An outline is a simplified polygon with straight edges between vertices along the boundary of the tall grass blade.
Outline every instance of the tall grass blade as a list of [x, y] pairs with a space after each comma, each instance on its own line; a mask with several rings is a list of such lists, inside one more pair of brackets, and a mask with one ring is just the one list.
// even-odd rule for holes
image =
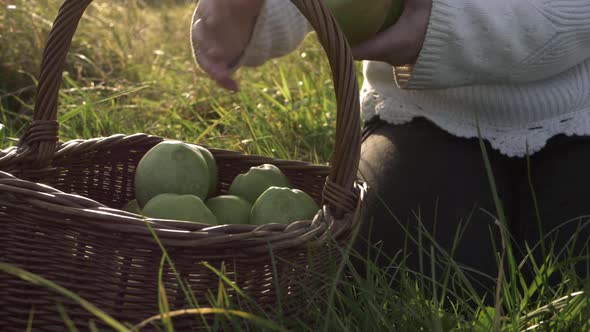
[[9, 264], [0, 262], [0, 271], [17, 277], [23, 280], [39, 286], [42, 286], [58, 293], [74, 301], [86, 310], [94, 315], [117, 332], [132, 332], [128, 328], [94, 305], [72, 292], [42, 277]]

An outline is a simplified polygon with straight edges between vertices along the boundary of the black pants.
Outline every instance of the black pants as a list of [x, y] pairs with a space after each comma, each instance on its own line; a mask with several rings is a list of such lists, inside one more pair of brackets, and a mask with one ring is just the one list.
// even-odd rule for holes
[[[364, 221], [356, 248], [363, 253], [367, 246], [363, 238], [380, 247], [381, 252], [390, 258], [378, 260], [383, 265], [397, 254], [403, 254], [410, 269], [420, 269], [419, 247], [430, 250], [430, 243], [426, 234], [431, 234], [442, 249], [451, 255], [456, 263], [485, 274], [476, 278], [488, 289], [493, 288], [498, 271], [497, 254], [500, 250], [500, 229], [496, 222], [497, 214], [479, 140], [459, 138], [449, 134], [425, 119], [417, 119], [409, 123], [395, 126], [376, 120], [367, 123], [364, 130], [359, 174], [369, 185]], [[546, 147], [529, 158], [530, 172], [526, 158], [508, 158], [486, 145], [497, 189], [508, 223], [516, 256], [522, 258], [526, 252], [526, 242], [531, 246], [540, 243], [542, 233], [548, 249], [553, 241], [556, 252], [564, 249], [573, 234], [577, 234], [577, 242], [574, 246], [578, 255], [587, 255], [590, 226], [585, 216], [590, 215], [590, 138], [561, 136], [551, 139]], [[588, 256], [575, 266], [584, 279], [588, 263]], [[430, 257], [424, 252], [423, 271], [430, 271]], [[536, 260], [542, 260], [542, 250], [539, 244], [534, 251]], [[460, 227], [462, 231], [458, 243], [455, 238]], [[412, 238], [421, 242], [418, 246]]]

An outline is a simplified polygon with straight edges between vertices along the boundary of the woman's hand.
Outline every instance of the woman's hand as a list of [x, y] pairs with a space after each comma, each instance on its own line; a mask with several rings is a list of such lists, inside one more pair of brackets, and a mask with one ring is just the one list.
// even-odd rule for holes
[[372, 38], [358, 45], [353, 48], [353, 54], [356, 60], [370, 60], [386, 62], [392, 65], [405, 65], [415, 63], [422, 48], [425, 38], [430, 16], [433, 0], [404, 0], [404, 8], [400, 17], [396, 23]]
[[259, 13], [264, 0], [200, 0], [193, 17], [191, 37], [196, 60], [200, 67], [214, 80], [223, 87], [230, 90], [238, 91], [238, 84], [231, 77], [237, 61], [249, 42]]

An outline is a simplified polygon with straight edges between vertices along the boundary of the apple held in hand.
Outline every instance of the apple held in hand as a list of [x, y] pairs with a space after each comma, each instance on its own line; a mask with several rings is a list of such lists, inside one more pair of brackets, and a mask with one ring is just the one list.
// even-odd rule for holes
[[338, 23], [343, 32], [352, 46], [356, 45], [372, 37], [381, 31], [395, 23], [401, 14], [403, 5], [402, 0], [323, 0]]

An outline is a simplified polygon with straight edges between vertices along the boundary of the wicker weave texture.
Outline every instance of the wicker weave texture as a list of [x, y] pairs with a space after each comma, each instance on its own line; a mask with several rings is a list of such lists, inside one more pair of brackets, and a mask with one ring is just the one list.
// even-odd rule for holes
[[[144, 218], [117, 209], [134, 197], [133, 180], [137, 163], [146, 152], [164, 139], [143, 134], [119, 135], [94, 139], [59, 142], [57, 116], [58, 96], [65, 59], [79, 21], [91, 0], [66, 0], [61, 7], [48, 39], [42, 63], [33, 121], [16, 147], [0, 151], [0, 247], [0, 262], [9, 263], [39, 275], [74, 292], [121, 321], [136, 323], [158, 312], [158, 274], [163, 253], [147, 225], [149, 224], [169, 254], [182, 280], [186, 280], [200, 305], [208, 305], [208, 291], [217, 292], [220, 278], [201, 262], [206, 262], [216, 268], [223, 268], [229, 278], [259, 305], [275, 309], [279, 301], [294, 318], [310, 293], [319, 296], [322, 289], [313, 276], [324, 274], [330, 264], [339, 260], [338, 250], [328, 245], [330, 238], [342, 243], [350, 240], [350, 233], [358, 224], [364, 188], [356, 179], [360, 149], [360, 126], [357, 82], [349, 46], [321, 0], [292, 0], [314, 27], [331, 65], [337, 101], [336, 145], [331, 168], [302, 162], [247, 155], [234, 151], [211, 149], [218, 165], [220, 178], [217, 194], [224, 193], [236, 175], [263, 163], [274, 163], [287, 175], [294, 186], [308, 193], [322, 205], [314, 219], [298, 221], [287, 225], [211, 225]], [[63, 330], [63, 322], [55, 304], [63, 303], [70, 317], [83, 331], [91, 315], [65, 298], [49, 290], [5, 273], [0, 274], [0, 331], [22, 331], [30, 313], [34, 309], [34, 331]], [[162, 279], [171, 309], [186, 308], [189, 304], [169, 266], [165, 265]]]

